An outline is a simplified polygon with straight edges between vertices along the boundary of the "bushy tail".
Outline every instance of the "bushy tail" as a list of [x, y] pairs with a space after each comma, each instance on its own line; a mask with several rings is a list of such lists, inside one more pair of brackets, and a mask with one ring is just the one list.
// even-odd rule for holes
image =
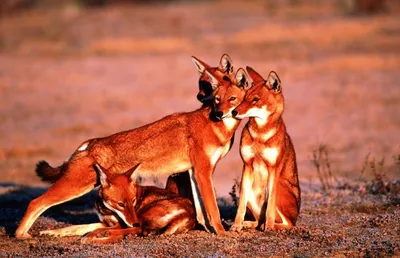
[[35, 171], [38, 177], [40, 177], [42, 181], [53, 183], [57, 181], [63, 174], [64, 168], [66, 164], [66, 163], [58, 167], [54, 168], [50, 166], [47, 162], [42, 160], [37, 163]]

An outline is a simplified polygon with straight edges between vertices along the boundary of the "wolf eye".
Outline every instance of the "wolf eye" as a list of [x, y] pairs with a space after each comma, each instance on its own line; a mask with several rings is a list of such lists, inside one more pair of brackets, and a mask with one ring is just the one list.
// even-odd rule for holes
[[118, 204], [119, 207], [124, 208], [125, 206], [123, 202], [121, 201], [119, 201]]
[[220, 100], [220, 98], [221, 97], [217, 96], [215, 98], [215, 103], [218, 104], [219, 104]]
[[233, 96], [229, 98], [229, 101], [235, 101], [237, 98]]
[[253, 101], [253, 105], [254, 104], [259, 101], [260, 98], [257, 96], [255, 98], [254, 96], [252, 103]]

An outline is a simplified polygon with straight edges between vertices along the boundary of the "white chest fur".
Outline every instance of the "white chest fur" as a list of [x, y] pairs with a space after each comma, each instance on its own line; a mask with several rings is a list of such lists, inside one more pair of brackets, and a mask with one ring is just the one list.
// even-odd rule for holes
[[241, 155], [244, 160], [244, 161], [248, 161], [252, 159], [253, 157], [254, 159], [255, 154], [253, 150], [251, 145], [243, 145], [245, 146], [241, 146], [240, 153], [241, 151]]
[[275, 147], [271, 148], [267, 148], [269, 147], [262, 149], [262, 155], [263, 159], [265, 159], [270, 165], [274, 165], [276, 164], [277, 158], [279, 154], [278, 148]]
[[224, 118], [223, 121], [224, 124], [229, 131], [233, 130], [236, 125], [237, 125], [238, 122], [239, 121], [233, 118]]
[[220, 159], [224, 152], [225, 147], [216, 147], [210, 146], [206, 149], [206, 153], [210, 160], [211, 165], [213, 165], [214, 166], [218, 161]]
[[255, 181], [258, 181], [257, 185], [258, 184], [260, 184], [260, 182], [266, 182], [268, 177], [268, 169], [265, 162], [259, 158], [257, 158], [253, 161], [252, 165], [254, 173]]

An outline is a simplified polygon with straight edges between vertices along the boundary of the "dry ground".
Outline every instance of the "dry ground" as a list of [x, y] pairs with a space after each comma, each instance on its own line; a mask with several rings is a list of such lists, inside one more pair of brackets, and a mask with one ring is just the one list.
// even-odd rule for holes
[[[388, 181], [400, 178], [400, 172], [392, 158], [400, 153], [400, 22], [398, 1], [387, 1], [386, 11], [373, 16], [348, 16], [337, 1], [311, 1], [282, 1], [277, 4], [264, 1], [218, 1], [170, 2], [151, 4], [116, 5], [105, 8], [86, 9], [67, 0], [56, 6], [44, 6], [0, 17], [0, 256], [108, 255], [131, 256], [145, 255], [228, 256], [342, 256], [384, 256], [399, 255], [400, 221], [398, 194], [372, 195], [364, 187], [371, 179], [372, 169], [360, 173], [365, 157], [386, 158], [382, 168]], [[13, 233], [29, 201], [47, 188], [33, 173], [35, 162], [43, 158], [58, 166], [84, 140], [143, 125], [173, 112], [193, 110], [201, 105], [195, 101], [198, 76], [189, 56], [194, 55], [211, 64], [216, 64], [223, 53], [230, 53], [236, 67], [250, 65], [265, 76], [272, 68], [281, 76], [286, 102], [285, 121], [296, 148], [303, 196], [302, 209], [297, 229], [280, 232], [248, 232], [218, 237], [199, 231], [172, 237], [138, 238], [130, 237], [119, 244], [102, 246], [80, 246], [78, 238], [54, 239], [39, 236], [30, 241], [18, 241], [13, 238]], [[33, 234], [41, 229], [97, 220], [92, 209], [93, 194], [74, 202], [51, 209], [33, 225]], [[322, 193], [315, 169], [310, 162], [312, 151], [322, 144], [328, 145], [332, 170], [339, 179], [339, 185], [347, 184], [351, 186]], [[236, 178], [240, 177], [242, 163], [238, 153], [238, 133], [234, 148], [216, 169], [214, 180], [219, 196], [227, 196]], [[223, 215], [227, 220], [233, 217], [231, 208], [224, 204]]]
[[[290, 257], [318, 257], [325, 256], [348, 257], [386, 257], [400, 255], [400, 223], [400, 183], [397, 187], [397, 195], [372, 195], [367, 193], [361, 188], [334, 190], [327, 194], [307, 190], [303, 192], [303, 198], [302, 209], [297, 226], [290, 230], [261, 232], [255, 231], [246, 231], [239, 233], [228, 233], [223, 236], [217, 236], [198, 230], [194, 230], [188, 233], [174, 236], [136, 237], [130, 236], [118, 243], [105, 245], [81, 245], [79, 237], [54, 238], [45, 236], [37, 236], [39, 230], [62, 227], [72, 224], [92, 223], [97, 221], [93, 208], [93, 202], [95, 198], [95, 192], [82, 198], [54, 208], [38, 219], [31, 232], [36, 236], [31, 240], [22, 241], [15, 239], [12, 235], [17, 225], [17, 221], [23, 214], [23, 209], [31, 198], [41, 193], [45, 189], [25, 188], [21, 189], [10, 187], [0, 200], [0, 221], [2, 229], [0, 236], [0, 256], [79, 256], [193, 256], [214, 257], [227, 256], [250, 257], [281, 256]], [[221, 203], [222, 215], [229, 225], [232, 221], [234, 213], [233, 208], [225, 203]]]

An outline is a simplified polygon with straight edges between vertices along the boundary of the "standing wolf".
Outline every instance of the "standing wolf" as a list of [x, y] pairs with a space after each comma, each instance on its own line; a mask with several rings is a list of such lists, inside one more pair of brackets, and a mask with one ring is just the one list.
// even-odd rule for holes
[[[197, 220], [209, 231], [220, 234], [225, 232], [221, 222], [212, 180], [212, 175], [216, 165], [221, 158], [225, 156], [231, 146], [231, 139], [241, 121], [230, 116], [226, 117], [220, 109], [219, 101], [212, 101], [212, 103], [192, 112], [172, 114], [150, 124], [134, 129], [118, 133], [102, 138], [96, 138], [83, 142], [71, 156], [67, 162], [56, 168], [50, 167], [47, 162], [41, 161], [37, 167], [37, 173], [43, 177], [53, 178], [55, 182], [43, 195], [31, 201], [23, 218], [16, 232], [16, 238], [30, 238], [28, 230], [36, 219], [46, 210], [55, 205], [74, 199], [87, 193], [97, 186], [97, 176], [92, 166], [96, 163], [108, 170], [110, 174], [117, 174], [141, 163], [138, 176], [154, 176], [167, 175], [189, 171], [190, 178], [196, 211]], [[216, 93], [234, 85], [241, 87], [247, 83], [247, 76], [243, 69], [239, 69], [233, 79], [223, 74], [206, 69], [202, 72], [208, 77], [213, 89]], [[236, 106], [240, 104], [241, 100], [234, 100]]]

